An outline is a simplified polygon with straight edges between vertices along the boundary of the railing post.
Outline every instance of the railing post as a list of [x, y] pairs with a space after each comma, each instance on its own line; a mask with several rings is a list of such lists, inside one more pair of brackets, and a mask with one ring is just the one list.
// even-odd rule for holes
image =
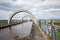
[[51, 26], [52, 36], [52, 40], [56, 40], [56, 36], [55, 27], [51, 19]]

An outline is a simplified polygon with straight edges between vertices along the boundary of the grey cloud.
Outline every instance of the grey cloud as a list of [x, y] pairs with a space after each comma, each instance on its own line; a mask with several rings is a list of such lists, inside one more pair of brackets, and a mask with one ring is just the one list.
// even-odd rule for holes
[[59, 9], [60, 9], [60, 4], [58, 3], [59, 4], [54, 4], [46, 5], [40, 6], [40, 9], [44, 10], [52, 8]]
[[0, 2], [0, 9], [2, 10], [4, 10], [8, 11], [12, 9], [9, 3], [4, 3], [6, 2], [2, 3], [4, 2]]
[[21, 6], [17, 7], [12, 5], [12, 3], [4, 2], [0, 2], [0, 9], [3, 10], [10, 11], [23, 7]]
[[11, 9], [6, 7], [0, 6], [0, 10], [10, 11]]
[[[6, 13], [6, 15], [4, 16], [4, 14], [1, 13], [2, 14], [2, 16], [0, 16], [0, 19], [5, 19], [5, 17], [7, 18], [8, 17], [7, 15], [9, 14], [7, 14], [8, 13], [8, 11], [15, 10], [15, 9], [24, 8], [24, 9], [27, 9], [33, 12], [33, 14], [37, 14], [37, 15], [35, 15], [37, 18], [40, 18], [40, 19], [53, 19], [56, 18], [56, 19], [60, 19], [59, 17], [60, 17], [60, 10], [53, 10], [53, 11], [52, 10], [51, 11], [49, 9], [60, 9], [60, 4], [59, 3], [58, 4], [55, 3], [55, 4], [43, 5], [43, 6], [40, 6], [40, 8], [38, 8], [38, 5], [35, 10], [33, 6], [29, 6], [27, 7], [27, 6], [22, 5], [21, 6], [19, 5], [19, 6], [16, 6], [16, 5], [11, 5], [14, 4], [14, 2], [12, 3], [12, 2], [6, 2], [7, 0], [5, 2], [3, 2], [4, 0], [2, 0], [0, 1], [0, 10], [4, 10], [7, 11], [7, 12], [5, 12]], [[49, 10], [43, 13], [40, 12], [40, 10]], [[34, 2], [34, 6], [36, 2]], [[42, 0], [45, 1], [45, 0]], [[1, 1], [3, 1], [1, 2]], [[10, 0], [9, 0], [10, 1]], [[31, 0], [30, 0], [31, 1]], [[35, 0], [34, 0], [35, 1]], [[40, 0], [39, 0], [40, 1]], [[37, 2], [38, 3], [38, 2]], [[40, 13], [41, 13], [41, 14]], [[4, 17], [3, 16], [4, 16]]]

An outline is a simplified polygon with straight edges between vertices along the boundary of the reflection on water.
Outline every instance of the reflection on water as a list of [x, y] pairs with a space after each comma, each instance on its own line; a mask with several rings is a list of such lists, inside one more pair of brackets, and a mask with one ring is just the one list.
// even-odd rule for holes
[[0, 30], [0, 40], [14, 40], [15, 35], [16, 36], [19, 36], [20, 38], [28, 36], [30, 34], [32, 25], [32, 22], [26, 22], [28, 23], [23, 23], [23, 26], [22, 24], [14, 26], [13, 26], [11, 31], [10, 32], [9, 28], [4, 29]]

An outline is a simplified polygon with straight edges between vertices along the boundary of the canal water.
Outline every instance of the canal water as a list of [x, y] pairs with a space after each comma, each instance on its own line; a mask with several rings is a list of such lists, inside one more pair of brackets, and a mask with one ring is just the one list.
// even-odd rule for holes
[[32, 26], [32, 22], [27, 22], [25, 23], [13, 26], [12, 27], [11, 31], [9, 28], [8, 28], [0, 30], [0, 40], [14, 40], [14, 37], [18, 36], [19, 38], [28, 37], [26, 36], [30, 35], [31, 30]]

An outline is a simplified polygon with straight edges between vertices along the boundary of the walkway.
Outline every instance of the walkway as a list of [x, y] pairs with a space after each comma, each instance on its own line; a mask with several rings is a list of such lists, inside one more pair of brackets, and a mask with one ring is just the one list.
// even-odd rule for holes
[[45, 40], [43, 36], [35, 24], [33, 24], [33, 40]]

